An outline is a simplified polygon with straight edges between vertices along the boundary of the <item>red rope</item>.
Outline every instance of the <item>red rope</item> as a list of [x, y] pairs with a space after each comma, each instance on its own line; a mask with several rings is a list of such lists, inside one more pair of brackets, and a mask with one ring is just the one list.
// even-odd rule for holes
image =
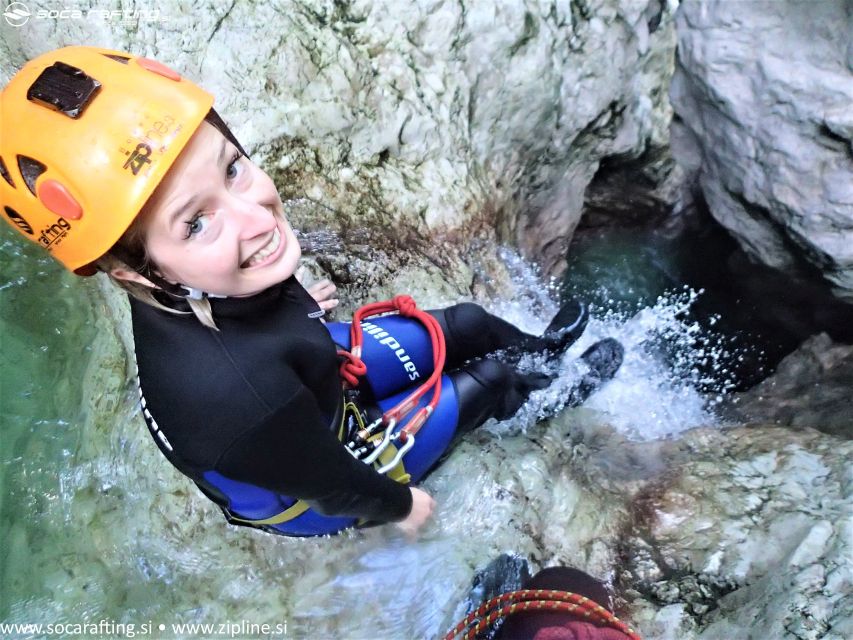
[[565, 612], [611, 627], [625, 634], [631, 640], [641, 640], [640, 636], [630, 627], [602, 606], [587, 598], [571, 592], [551, 590], [523, 590], [502, 594], [486, 602], [460, 622], [443, 639], [452, 640], [474, 622], [478, 622], [463, 635], [463, 640], [470, 640], [493, 624], [497, 619], [521, 611], [531, 611], [540, 610]]
[[339, 369], [340, 375], [343, 379], [345, 388], [355, 388], [359, 382], [359, 377], [364, 375], [368, 369], [361, 359], [353, 355], [352, 353], [342, 349], [338, 349], [337, 354], [346, 359], [341, 364]]
[[412, 410], [429, 390], [433, 389], [433, 397], [427, 406], [419, 409], [400, 432], [400, 440], [405, 443], [408, 436], [416, 433], [437, 406], [441, 393], [441, 382], [446, 356], [446, 349], [443, 333], [436, 319], [418, 308], [414, 300], [409, 295], [398, 295], [391, 300], [364, 305], [354, 313], [351, 328], [351, 342], [350, 351], [339, 350], [338, 354], [345, 358], [340, 367], [340, 374], [346, 387], [353, 388], [359, 384], [359, 377], [366, 373], [367, 367], [361, 359], [363, 336], [361, 321], [365, 318], [376, 315], [395, 311], [404, 316], [415, 318], [423, 324], [430, 336], [433, 354], [433, 373], [427, 380], [408, 396], [382, 416], [382, 423], [387, 426], [393, 419], [397, 424]]

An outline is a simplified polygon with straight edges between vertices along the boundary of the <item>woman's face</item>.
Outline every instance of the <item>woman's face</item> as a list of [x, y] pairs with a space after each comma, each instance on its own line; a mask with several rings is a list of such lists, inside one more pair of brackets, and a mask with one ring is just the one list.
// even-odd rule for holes
[[284, 219], [282, 201], [270, 177], [245, 157], [211, 124], [203, 122], [146, 204], [142, 221], [148, 255], [165, 279], [218, 295], [231, 296], [252, 295], [286, 279], [294, 273], [301, 254], [300, 246], [290, 226]]

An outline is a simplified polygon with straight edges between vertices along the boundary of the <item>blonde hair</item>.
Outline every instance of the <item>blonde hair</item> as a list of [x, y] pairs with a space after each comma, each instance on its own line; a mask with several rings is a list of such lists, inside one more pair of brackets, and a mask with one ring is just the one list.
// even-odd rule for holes
[[[114, 285], [125, 291], [139, 301], [164, 311], [175, 314], [184, 315], [190, 313], [171, 308], [158, 301], [153, 295], [154, 291], [151, 287], [132, 281], [115, 277], [112, 272], [116, 269], [138, 271], [109, 252], [96, 261], [96, 266], [107, 275]], [[141, 221], [143, 216], [139, 214], [117, 244], [133, 255], [141, 255], [143, 266], [152, 266], [145, 245], [144, 227]], [[199, 300], [186, 298], [191, 311], [203, 325], [218, 331], [217, 327], [213, 318], [212, 309], [208, 298]]]

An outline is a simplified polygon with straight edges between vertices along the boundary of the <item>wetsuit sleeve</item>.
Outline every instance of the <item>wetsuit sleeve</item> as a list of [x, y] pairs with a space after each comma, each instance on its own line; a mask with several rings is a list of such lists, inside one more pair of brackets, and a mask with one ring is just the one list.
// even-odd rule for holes
[[218, 471], [231, 479], [246, 482], [296, 498], [303, 499], [321, 514], [358, 517], [380, 522], [398, 521], [408, 516], [413, 504], [409, 488], [390, 479], [350, 455], [321, 418], [314, 398], [304, 386], [285, 405], [268, 415], [261, 424], [245, 433], [227, 448], [215, 466]]

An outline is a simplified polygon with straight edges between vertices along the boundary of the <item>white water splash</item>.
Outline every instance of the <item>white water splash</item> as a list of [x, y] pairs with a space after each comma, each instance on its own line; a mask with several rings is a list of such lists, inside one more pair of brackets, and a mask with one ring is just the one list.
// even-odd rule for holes
[[[728, 372], [722, 364], [729, 355], [723, 339], [688, 318], [688, 313], [701, 293], [685, 287], [682, 291], [660, 296], [653, 306], [639, 308], [632, 312], [618, 312], [606, 309], [593, 309], [586, 331], [557, 363], [547, 363], [542, 356], [529, 356], [520, 363], [524, 368], [543, 370], [559, 376], [549, 388], [533, 394], [525, 408], [512, 421], [488, 426], [489, 430], [499, 434], [521, 427], [524, 431], [537, 421], [547, 417], [564, 407], [572, 385], [586, 372], [586, 365], [578, 358], [593, 343], [606, 337], [616, 338], [625, 347], [625, 359], [616, 376], [588, 399], [583, 406], [600, 412], [602, 419], [632, 440], [650, 440], [670, 436], [694, 427], [721, 423], [720, 418], [714, 414], [713, 407], [722, 400], [722, 395], [704, 393], [699, 390], [713, 381], [723, 394], [735, 384], [726, 378]], [[519, 292], [511, 300], [497, 301], [490, 310], [529, 332], [540, 333], [557, 309], [553, 285], [543, 285], [536, 270], [506, 249], [503, 254]], [[702, 371], [713, 371], [713, 380]]]

